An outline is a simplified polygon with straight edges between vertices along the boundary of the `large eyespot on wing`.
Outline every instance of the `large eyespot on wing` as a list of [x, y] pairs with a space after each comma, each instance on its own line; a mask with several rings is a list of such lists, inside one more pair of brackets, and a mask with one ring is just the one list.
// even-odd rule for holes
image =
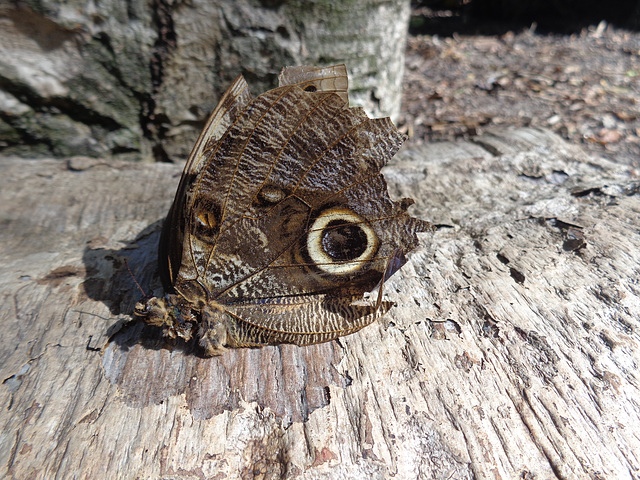
[[322, 211], [313, 222], [306, 237], [306, 250], [312, 262], [320, 271], [338, 276], [352, 274], [363, 268], [368, 260], [372, 260], [376, 255], [380, 242], [374, 230], [363, 217], [344, 207], [334, 207]]

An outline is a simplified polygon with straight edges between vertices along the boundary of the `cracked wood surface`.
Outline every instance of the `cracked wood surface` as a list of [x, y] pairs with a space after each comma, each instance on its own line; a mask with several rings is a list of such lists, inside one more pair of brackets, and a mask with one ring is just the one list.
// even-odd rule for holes
[[407, 147], [384, 172], [392, 195], [416, 198], [413, 214], [439, 224], [438, 232], [421, 237], [423, 244], [387, 285], [386, 296], [398, 304], [383, 320], [338, 341], [309, 347], [281, 346], [230, 351], [220, 358], [199, 358], [190, 346], [166, 344], [154, 329], [129, 320], [133, 304], [141, 295], [124, 265], [125, 258], [145, 290], [158, 289], [155, 260], [159, 226], [173, 198], [182, 168], [166, 164], [109, 163], [75, 157], [69, 161], [0, 159], [2, 338], [0, 345], [0, 476], [7, 478], [165, 478], [170, 479], [231, 478], [503, 478], [636, 478], [640, 477], [638, 366], [640, 204], [637, 171], [592, 157], [543, 130], [521, 129], [489, 133], [466, 142]]

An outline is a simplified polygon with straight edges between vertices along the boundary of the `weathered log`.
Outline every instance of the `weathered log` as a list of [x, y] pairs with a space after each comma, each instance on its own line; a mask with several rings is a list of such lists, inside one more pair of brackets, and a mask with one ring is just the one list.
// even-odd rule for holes
[[440, 225], [436, 233], [421, 237], [424, 244], [386, 286], [386, 296], [398, 305], [381, 321], [335, 342], [307, 347], [285, 346], [232, 350], [216, 358], [201, 358], [193, 345], [167, 343], [156, 330], [130, 318], [133, 303], [141, 296], [123, 260], [145, 289], [158, 289], [155, 255], [160, 223], [167, 211], [179, 179], [179, 166], [103, 162], [75, 157], [66, 162], [3, 158], [0, 162], [1, 302], [0, 475], [6, 478], [166, 478], [177, 479], [224, 478], [567, 478], [638, 478], [640, 474], [638, 350], [640, 237], [637, 171], [592, 157], [547, 132], [531, 129], [486, 134], [471, 141], [405, 149], [385, 171], [392, 196], [411, 196], [418, 201], [412, 213]]

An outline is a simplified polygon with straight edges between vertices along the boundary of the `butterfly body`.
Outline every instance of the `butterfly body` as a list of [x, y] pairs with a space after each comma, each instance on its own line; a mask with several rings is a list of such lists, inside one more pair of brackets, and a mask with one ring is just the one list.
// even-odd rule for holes
[[237, 78], [214, 110], [189, 159], [161, 237], [160, 266], [166, 290], [172, 292], [161, 298], [150, 298], [136, 305], [136, 313], [150, 324], [163, 326], [167, 336], [188, 339], [196, 336], [207, 355], [219, 354], [227, 347], [258, 346], [277, 343], [311, 344], [325, 341], [357, 331], [385, 313], [393, 304], [379, 300], [375, 305], [361, 304], [362, 296], [382, 282], [405, 263], [404, 255], [417, 245], [416, 232], [430, 230], [430, 225], [405, 213], [412, 200], [391, 201], [380, 169], [395, 153], [404, 141], [389, 119], [370, 119], [360, 108], [348, 108], [346, 69], [343, 65], [323, 68], [297, 67], [282, 70], [279, 87], [252, 99], [242, 76]]

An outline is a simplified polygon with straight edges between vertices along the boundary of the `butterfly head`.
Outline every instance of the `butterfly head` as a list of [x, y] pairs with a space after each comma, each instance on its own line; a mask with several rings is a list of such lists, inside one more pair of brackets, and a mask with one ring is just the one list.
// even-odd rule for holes
[[162, 326], [164, 331], [164, 335], [170, 338], [175, 338], [179, 337], [187, 341], [191, 339], [193, 332], [194, 326], [197, 321], [195, 314], [185, 300], [177, 295], [172, 294], [168, 294], [161, 298], [149, 296], [145, 297], [136, 304], [134, 308], [134, 314], [148, 324], [154, 326]]
[[137, 302], [134, 308], [134, 314], [142, 319], [146, 323], [151, 325], [160, 326], [165, 324], [169, 313], [165, 299], [151, 296], [147, 296]]

